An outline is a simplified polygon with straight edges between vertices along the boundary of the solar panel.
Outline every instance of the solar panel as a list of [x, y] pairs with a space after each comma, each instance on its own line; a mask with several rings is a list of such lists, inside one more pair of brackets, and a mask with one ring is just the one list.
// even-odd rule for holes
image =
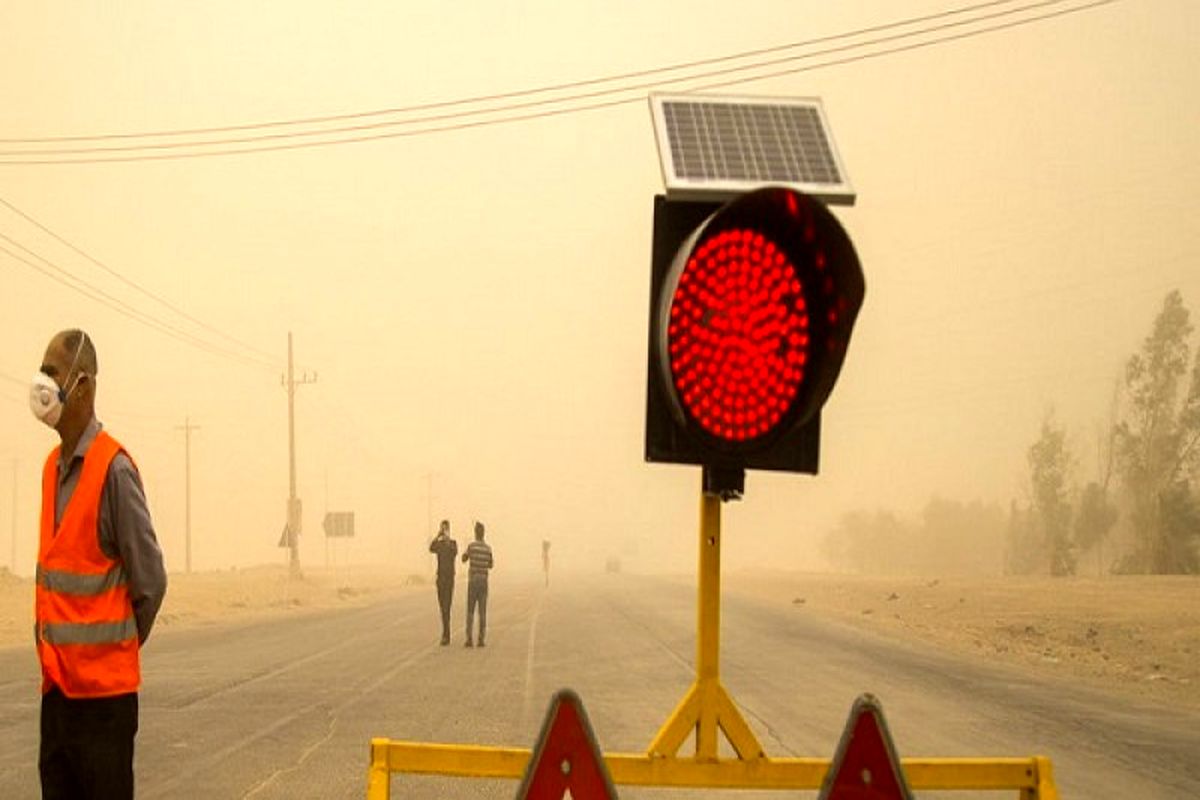
[[832, 204], [852, 205], [856, 198], [832, 139], [822, 105], [818, 99], [785, 99], [719, 96], [651, 94], [650, 105], [668, 198], [722, 201], [768, 184], [788, 186]]

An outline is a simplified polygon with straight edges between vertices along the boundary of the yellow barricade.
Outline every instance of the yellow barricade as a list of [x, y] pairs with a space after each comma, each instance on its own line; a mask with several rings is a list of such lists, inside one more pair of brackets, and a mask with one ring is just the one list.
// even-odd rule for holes
[[[605, 754], [604, 759], [615, 785], [713, 789], [770, 789], [819, 790], [830, 764], [830, 758], [768, 758], [703, 761], [687, 758], [667, 758], [638, 754]], [[531, 755], [530, 749], [407, 742], [378, 738], [372, 740], [367, 796], [368, 800], [390, 800], [391, 773], [471, 778], [521, 780]], [[1020, 800], [1058, 800], [1049, 759], [1043, 757], [1021, 758], [902, 758], [901, 765], [912, 790], [1010, 790], [1018, 792]]]
[[[607, 754], [603, 757], [614, 785], [708, 789], [820, 790], [832, 759], [819, 758], [769, 758], [720, 680], [719, 659], [720, 617], [720, 557], [721, 545], [720, 498], [701, 492], [697, 654], [695, 681], [655, 736], [645, 754]], [[378, 737], [372, 740], [367, 794], [368, 800], [389, 800], [391, 773], [521, 780], [531, 757], [530, 749], [394, 741]], [[900, 758], [900, 762], [910, 790], [1018, 791], [1020, 800], [1058, 800], [1050, 759], [1040, 756], [1024, 758]], [[719, 733], [723, 733], [737, 753], [737, 759], [718, 758]], [[679, 752], [690, 735], [695, 734], [695, 755], [682, 757]]]

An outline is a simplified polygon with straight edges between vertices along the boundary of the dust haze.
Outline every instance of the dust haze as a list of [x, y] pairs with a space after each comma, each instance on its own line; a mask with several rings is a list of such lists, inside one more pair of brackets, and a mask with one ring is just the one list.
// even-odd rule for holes
[[[86, 328], [99, 349], [98, 416], [138, 460], [169, 569], [184, 568], [184, 421], [191, 422], [193, 564], [198, 571], [277, 563], [288, 488], [286, 335], [294, 333], [297, 371], [317, 377], [296, 390], [296, 445], [304, 566], [325, 564], [324, 512], [355, 511], [358, 535], [332, 544], [333, 561], [429, 571], [428, 539], [444, 517], [460, 540], [482, 519], [503, 570], [538, 570], [543, 538], [561, 567], [599, 572], [615, 556], [629, 572], [694, 570], [699, 471], [642, 463], [652, 197], [662, 185], [645, 101], [515, 122], [309, 149], [175, 160], [45, 165], [0, 164], [0, 304], [0, 564], [15, 534], [15, 572], [34, 570], [39, 466], [55, 440], [26, 410], [25, 387], [51, 335], [66, 327]], [[1182, 1], [1119, 4], [990, 35], [746, 83], [730, 90], [759, 95], [822, 97], [859, 202], [836, 213], [857, 245], [869, 286], [843, 374], [825, 411], [820, 476], [750, 474], [745, 501], [726, 509], [726, 564], [895, 573], [1003, 574], [1014, 508], [1031, 504], [1029, 452], [1051, 407], [1072, 448], [1071, 503], [1101, 467], [1095, 432], [1108, 421], [1113, 389], [1172, 289], [1200, 310], [1196, 132], [1200, 127], [1200, 7]], [[5, 140], [204, 128], [409, 106], [613, 75], [857, 29], [899, 14], [892, 4], [755, 3], [733, 27], [723, 6], [529, 2], [510, 4], [370, 4], [336, 14], [306, 4], [279, 11], [227, 2], [187, 7], [140, 3], [113, 10], [17, 5], [0, 10], [0, 26], [20, 33], [0, 53]], [[65, 286], [74, 276], [126, 304], [128, 314]], [[160, 319], [200, 347], [135, 320], [137, 313]], [[911, 16], [943, 10], [932, 1], [905, 4]], [[51, 146], [26, 143], [0, 149], [23, 152]]]

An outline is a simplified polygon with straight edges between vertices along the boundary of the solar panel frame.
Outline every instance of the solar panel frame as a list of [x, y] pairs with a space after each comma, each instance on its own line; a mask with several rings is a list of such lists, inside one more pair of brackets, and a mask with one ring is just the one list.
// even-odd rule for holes
[[674, 199], [722, 202], [765, 185], [779, 185], [795, 189], [832, 205], [854, 205], [856, 195], [832, 136], [820, 98], [780, 98], [749, 96], [653, 93], [648, 97], [667, 197]]

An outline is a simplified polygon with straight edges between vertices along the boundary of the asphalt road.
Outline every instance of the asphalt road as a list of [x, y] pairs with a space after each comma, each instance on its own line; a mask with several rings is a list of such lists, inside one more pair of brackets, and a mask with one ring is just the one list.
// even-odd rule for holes
[[[459, 629], [453, 646], [440, 648], [434, 589], [413, 591], [369, 607], [248, 625], [157, 633], [145, 651], [137, 771], [140, 798], [364, 798], [369, 739], [375, 736], [414, 740], [531, 746], [552, 691], [568, 685], [581, 695], [604, 750], [642, 752], [691, 681], [694, 642], [694, 590], [680, 584], [633, 576], [600, 576], [571, 580], [564, 576], [547, 590], [534, 581], [493, 584], [488, 648], [464, 650]], [[1200, 798], [1200, 715], [1129, 702], [1016, 670], [932, 652], [836, 625], [791, 608], [769, 609], [728, 596], [724, 604], [722, 677], [770, 755], [831, 756], [853, 698], [867, 690], [881, 697], [898, 749], [906, 756], [1050, 755], [1064, 798]], [[37, 798], [37, 667], [30, 647], [0, 651], [0, 798]], [[463, 782], [395, 777], [393, 797], [513, 797], [512, 782]], [[671, 790], [624, 790], [621, 797], [697, 797]], [[459, 585], [454, 617], [461, 626], [463, 586]]]

